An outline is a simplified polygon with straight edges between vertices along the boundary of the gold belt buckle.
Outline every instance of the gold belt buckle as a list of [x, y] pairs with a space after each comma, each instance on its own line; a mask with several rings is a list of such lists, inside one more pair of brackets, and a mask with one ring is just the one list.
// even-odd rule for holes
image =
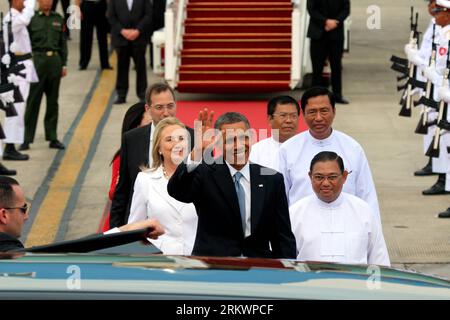
[[53, 56], [53, 51], [48, 51], [47, 50], [46, 55], [50, 57]]

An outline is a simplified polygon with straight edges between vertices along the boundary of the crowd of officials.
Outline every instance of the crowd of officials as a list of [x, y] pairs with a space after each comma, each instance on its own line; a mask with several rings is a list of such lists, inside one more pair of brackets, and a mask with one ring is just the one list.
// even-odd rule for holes
[[[81, 32], [79, 70], [85, 70], [90, 62], [93, 27], [97, 30], [101, 69], [111, 69], [108, 60], [106, 33], [111, 32], [111, 42], [118, 55], [116, 90], [116, 104], [126, 103], [130, 58], [134, 61], [137, 77], [136, 92], [140, 102], [130, 107], [123, 120], [121, 148], [112, 156], [111, 211], [103, 226], [103, 232], [118, 232], [144, 227], [153, 228], [149, 241], [166, 254], [284, 258], [345, 263], [391, 265], [383, 235], [377, 196], [369, 165], [362, 147], [354, 139], [332, 127], [336, 112], [335, 103], [348, 103], [342, 96], [340, 66], [342, 55], [342, 23], [349, 13], [349, 0], [335, 1], [328, 19], [325, 12], [330, 9], [326, 1], [307, 1], [312, 19], [309, 35], [313, 42], [311, 54], [321, 59], [314, 62], [315, 81], [319, 82], [324, 60], [328, 57], [332, 65], [333, 93], [318, 83], [302, 95], [301, 103], [289, 96], [276, 96], [267, 103], [267, 119], [272, 129], [272, 136], [254, 144], [250, 121], [239, 112], [232, 111], [216, 116], [212, 110], [201, 110], [193, 130], [176, 118], [177, 106], [174, 90], [166, 82], [147, 86], [145, 53], [150, 37], [155, 6], [164, 9], [157, 0], [75, 0], [81, 9]], [[50, 148], [64, 149], [64, 145], [57, 139], [58, 91], [61, 78], [67, 74], [67, 41], [71, 37], [64, 18], [53, 11], [57, 3], [52, 0], [37, 0], [38, 10], [34, 11], [36, 0], [11, 0], [10, 17], [16, 42], [24, 42], [20, 50], [15, 46], [15, 54], [33, 54], [27, 63], [31, 76], [27, 80], [29, 91], [24, 108], [24, 132], [22, 140], [8, 143], [3, 156], [12, 160], [28, 160], [28, 156], [16, 151], [14, 144], [20, 144], [20, 150], [27, 150], [33, 142], [40, 102], [45, 92], [47, 99], [45, 132]], [[16, 180], [1, 178], [0, 183], [0, 250], [5, 251], [23, 249], [19, 239], [30, 206], [24, 201], [23, 192]], [[308, 127], [307, 131], [298, 134], [298, 122], [301, 111]], [[70, 2], [62, 0], [63, 10]]]

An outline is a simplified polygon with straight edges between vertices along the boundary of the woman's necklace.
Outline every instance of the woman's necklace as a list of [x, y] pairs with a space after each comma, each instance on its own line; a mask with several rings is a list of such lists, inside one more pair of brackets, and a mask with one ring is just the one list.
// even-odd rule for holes
[[169, 179], [170, 177], [167, 173], [167, 172], [164, 165], [162, 165], [163, 173], [166, 178]]

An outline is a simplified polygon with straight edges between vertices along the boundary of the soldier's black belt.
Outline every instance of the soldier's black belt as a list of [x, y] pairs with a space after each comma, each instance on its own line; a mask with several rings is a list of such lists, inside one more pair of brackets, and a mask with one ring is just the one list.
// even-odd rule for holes
[[14, 54], [14, 60], [15, 62], [19, 62], [31, 59], [32, 58], [32, 54], [31, 53], [23, 54], [16, 54], [18, 53]]
[[35, 53], [44, 54], [49, 57], [56, 55], [58, 55], [58, 52], [57, 51], [47, 50], [34, 50], [33, 52]]

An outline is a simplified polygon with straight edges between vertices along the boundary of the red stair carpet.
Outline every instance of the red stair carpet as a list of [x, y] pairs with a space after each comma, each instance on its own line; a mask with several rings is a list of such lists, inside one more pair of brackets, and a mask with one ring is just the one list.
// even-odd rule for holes
[[285, 91], [290, 90], [291, 50], [291, 21], [292, 7], [291, 0], [273, 0], [259, 1], [255, 0], [248, 2], [237, 0], [189, 0], [187, 7], [187, 17], [185, 21], [185, 29], [177, 89], [180, 92], [217, 93], [249, 93]]
[[[194, 120], [196, 120], [199, 112], [205, 108], [215, 111], [214, 121], [222, 114], [231, 111], [239, 112], [245, 115], [248, 119], [252, 128], [259, 132], [260, 129], [267, 129], [267, 136], [270, 136], [271, 131], [267, 121], [266, 110], [267, 112], [267, 101], [177, 101], [177, 117], [186, 125], [193, 128], [194, 124]], [[299, 132], [306, 130], [307, 128], [302, 117], [299, 118]]]

